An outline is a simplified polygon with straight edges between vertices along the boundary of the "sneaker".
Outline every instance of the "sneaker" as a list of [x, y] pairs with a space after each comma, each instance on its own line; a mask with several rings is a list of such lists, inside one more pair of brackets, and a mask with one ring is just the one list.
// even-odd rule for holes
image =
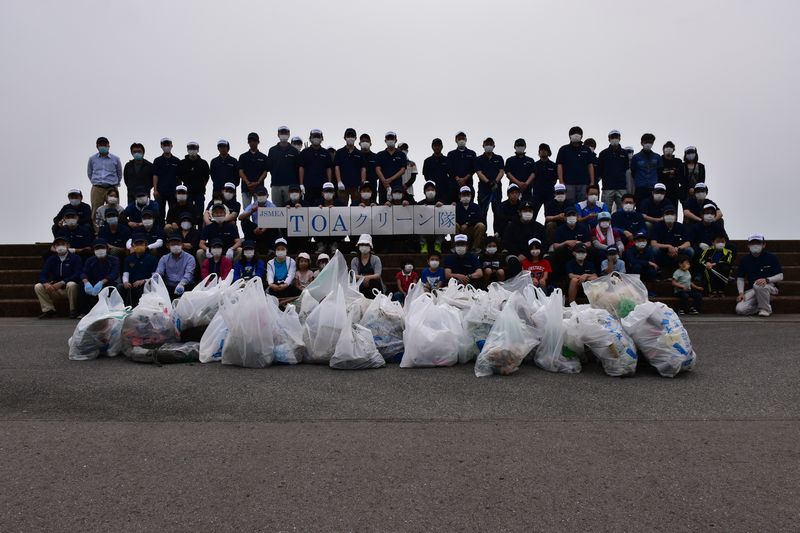
[[420, 245], [420, 253], [424, 255], [427, 255], [428, 253], [428, 246], [427, 242], [422, 242]]
[[700, 314], [698, 310], [695, 308], [693, 307], [689, 309], [688, 313], [691, 315], [698, 315]]
[[648, 299], [651, 300], [655, 300], [657, 296], [657, 295], [655, 291], [648, 291]]
[[763, 317], [769, 317], [771, 314], [771, 312], [766, 310], [767, 309], [762, 309], [758, 311], [758, 316]]
[[434, 249], [436, 253], [441, 254], [442, 252], [442, 244], [437, 242], [437, 243], [434, 244]]
[[679, 309], [678, 312], [679, 315], [684, 315], [685, 313], [686, 312], [682, 309]]
[[56, 312], [54, 310], [50, 310], [44, 312], [38, 316], [38, 320], [39, 318], [40, 320], [54, 318], [52, 317], [56, 316]]
[[81, 314], [79, 317], [79, 313], [77, 311], [71, 310], [69, 314], [69, 318], [71, 319], [75, 319], [83, 317], [82, 316]]

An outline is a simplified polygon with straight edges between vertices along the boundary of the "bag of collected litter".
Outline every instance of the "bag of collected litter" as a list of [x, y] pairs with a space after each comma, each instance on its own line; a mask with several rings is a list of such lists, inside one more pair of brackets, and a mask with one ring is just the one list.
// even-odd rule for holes
[[[222, 350], [228, 333], [228, 329], [222, 314], [218, 311], [214, 316], [209, 324], [205, 329], [200, 339], [199, 352], [199, 362], [204, 363], [220, 361], [222, 357]], [[219, 298], [222, 298], [222, 294], [227, 294], [232, 301], [236, 301], [241, 294], [247, 280], [239, 279], [227, 286], [223, 286], [220, 291]]]
[[150, 349], [142, 347], [133, 347], [127, 356], [135, 362], [156, 364], [158, 365], [197, 362], [199, 359], [199, 342], [190, 342], [182, 343], [166, 343], [156, 348]]
[[127, 355], [130, 348], [140, 346], [147, 348], [154, 348], [168, 342], [179, 342], [179, 333], [174, 321], [174, 310], [169, 298], [168, 290], [160, 274], [154, 273], [150, 279], [143, 285], [143, 293], [138, 304], [124, 320], [122, 328], [122, 335], [123, 351]]
[[[217, 274], [211, 273], [191, 290], [184, 293], [176, 302], [175, 309], [176, 325], [181, 332], [197, 327], [207, 326], [215, 315], [219, 307], [219, 295], [224, 282], [218, 278]], [[233, 270], [228, 277], [232, 280]]]
[[490, 331], [502, 309], [512, 293], [504, 289], [500, 284], [495, 282], [490, 284], [487, 291], [476, 291], [475, 298], [473, 304], [466, 312], [464, 316], [464, 328], [467, 334], [470, 334], [478, 349], [481, 350]]
[[531, 275], [529, 271], [524, 270], [512, 278], [503, 282], [497, 284], [505, 290], [511, 292], [522, 292], [527, 287], [533, 287]]
[[304, 325], [303, 336], [303, 341], [306, 347], [307, 355], [303, 362], [328, 364], [334, 352], [337, 341], [348, 319], [346, 308], [343, 286], [337, 286], [332, 294], [327, 295], [322, 301], [308, 316]]
[[249, 280], [240, 294], [224, 291], [221, 296], [220, 311], [229, 330], [222, 349], [221, 363], [226, 364], [254, 368], [263, 368], [272, 364], [274, 358], [273, 329], [274, 325], [271, 319], [261, 279], [257, 277]]
[[303, 324], [308, 316], [319, 303], [305, 288], [301, 293], [297, 300], [295, 300], [294, 304], [298, 310], [298, 317]]
[[539, 339], [531, 320], [524, 298], [520, 293], [514, 291], [508, 300], [496, 320], [476, 361], [474, 372], [477, 377], [489, 376], [494, 373], [506, 375], [516, 372], [523, 360], [534, 351], [539, 343]]
[[121, 332], [124, 319], [130, 309], [125, 306], [122, 298], [115, 287], [105, 287], [98, 295], [98, 302], [77, 324], [72, 336], [68, 339], [69, 353], [69, 360], [87, 360], [96, 358], [102, 354], [112, 357], [118, 355], [121, 350]]
[[359, 369], [380, 368], [385, 366], [385, 360], [379, 352], [373, 339], [373, 334], [364, 326], [352, 323], [348, 318], [340, 334], [329, 364], [331, 368], [340, 369]]
[[451, 278], [447, 286], [436, 291], [436, 304], [446, 304], [461, 310], [466, 310], [473, 304], [475, 290], [472, 286], [459, 284], [454, 278]]
[[399, 302], [392, 301], [389, 297], [375, 290], [375, 297], [369, 305], [358, 323], [368, 329], [372, 334], [375, 346], [387, 362], [399, 362], [402, 355], [403, 349], [404, 314], [403, 309]]
[[417, 282], [411, 284], [403, 304], [403, 309], [405, 314], [407, 314], [410, 308], [411, 303], [415, 300], [421, 295], [426, 293], [424, 285], [422, 282]]
[[600, 360], [606, 374], [610, 376], [621, 376], [632, 375], [636, 372], [637, 358], [635, 343], [623, 329], [620, 321], [604, 309], [596, 309], [590, 308], [575, 313], [570, 324], [576, 338], [580, 339], [581, 344], [586, 346]]
[[283, 312], [278, 312], [276, 322], [274, 342], [275, 362], [283, 364], [299, 364], [306, 356], [306, 349], [303, 340], [303, 326], [300, 321], [294, 305], [288, 304]]
[[439, 305], [435, 304], [431, 295], [427, 293], [418, 298], [412, 303], [406, 318], [406, 327], [403, 334], [404, 350], [400, 368], [443, 366], [452, 366], [458, 362], [458, 344], [454, 342], [453, 332], [461, 331], [461, 327], [457, 310], [446, 304]]
[[592, 307], [606, 310], [616, 317], [623, 318], [637, 305], [648, 301], [648, 292], [638, 275], [614, 272], [583, 284], [583, 289]]
[[335, 291], [339, 287], [346, 288], [348, 285], [348, 265], [342, 254], [337, 250], [327, 265], [322, 270], [316, 278], [306, 287], [305, 291], [313, 297], [317, 302], [321, 302], [324, 298]]
[[663, 377], [673, 377], [682, 371], [690, 371], [696, 363], [696, 355], [693, 349], [687, 332], [677, 315], [671, 308], [660, 302], [646, 302], [636, 306], [633, 311], [622, 320], [622, 326], [649, 363], [654, 366]]
[[533, 357], [535, 364], [550, 372], [577, 373], [581, 370], [580, 359], [568, 357], [562, 352], [563, 342], [565, 332], [563, 320], [563, 298], [561, 290], [556, 287], [548, 298], [541, 289], [535, 288], [538, 301], [543, 303], [533, 314], [532, 319], [535, 330], [540, 340]]

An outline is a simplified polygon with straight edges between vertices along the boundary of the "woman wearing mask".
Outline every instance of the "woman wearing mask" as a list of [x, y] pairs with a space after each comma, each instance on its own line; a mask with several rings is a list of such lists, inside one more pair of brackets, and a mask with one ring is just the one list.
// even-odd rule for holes
[[240, 279], [248, 280], [257, 277], [264, 280], [266, 271], [264, 261], [257, 256], [254, 241], [246, 240], [243, 244], [243, 250], [241, 258], [234, 264], [234, 281]]
[[183, 213], [180, 218], [178, 233], [182, 240], [182, 246], [183, 250], [190, 254], [195, 255], [199, 247], [200, 235], [199, 231], [195, 228], [193, 215], [189, 213]]
[[598, 223], [596, 227], [591, 230], [593, 247], [598, 253], [599, 260], [605, 259], [606, 255], [606, 250], [610, 247], [617, 249], [623, 249], [623, 235], [619, 229], [612, 227], [611, 220], [611, 214], [605, 210], [598, 215]]
[[683, 163], [680, 158], [675, 157], [674, 153], [675, 149], [675, 144], [671, 141], [667, 141], [663, 146], [663, 155], [662, 160], [663, 166], [660, 171], [659, 182], [666, 186], [666, 197], [671, 203], [677, 207], [679, 199], [681, 202], [686, 197], [681, 197], [681, 184], [683, 180]]
[[357, 257], [353, 258], [351, 262], [351, 268], [356, 274], [356, 281], [362, 281], [359, 290], [364, 296], [371, 299], [374, 298], [373, 289], [378, 289], [381, 293], [385, 293], [385, 288], [381, 278], [382, 272], [382, 264], [380, 258], [373, 254], [372, 236], [366, 234], [362, 234], [359, 239], [357, 244], [358, 252]]
[[296, 273], [296, 264], [295, 260], [288, 256], [288, 250], [287, 241], [282, 238], [278, 238], [275, 242], [275, 257], [268, 262], [267, 267], [267, 293], [280, 299], [299, 296], [300, 293], [294, 284], [294, 280]]
[[704, 164], [700, 163], [697, 148], [694, 146], [689, 146], [685, 149], [684, 156], [683, 175], [681, 185], [681, 194], [682, 200], [694, 195], [694, 186], [698, 183], [706, 183], [705, 169]]
[[209, 274], [214, 273], [218, 275], [220, 279], [225, 279], [233, 267], [232, 260], [223, 253], [223, 243], [221, 239], [214, 239], [210, 244], [211, 257], [207, 257], [203, 262], [201, 268], [201, 274], [202, 278], [206, 278]]
[[109, 189], [106, 194], [104, 204], [99, 207], [98, 208], [95, 214], [94, 224], [98, 231], [105, 225], [105, 213], [107, 208], [113, 208], [119, 212], [118, 216], [120, 225], [121, 224], [127, 225], [127, 220], [119, 205], [120, 200], [119, 197], [119, 193], [117, 189]]

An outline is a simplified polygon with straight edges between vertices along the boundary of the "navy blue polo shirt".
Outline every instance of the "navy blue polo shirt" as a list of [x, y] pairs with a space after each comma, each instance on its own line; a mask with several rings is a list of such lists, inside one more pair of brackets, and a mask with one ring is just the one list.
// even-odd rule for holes
[[145, 253], [141, 257], [134, 254], [127, 256], [123, 262], [123, 272], [129, 273], [129, 283], [149, 279], [155, 271], [157, 267], [158, 261], [155, 256]]
[[225, 184], [229, 182], [238, 187], [240, 183], [240, 179], [238, 171], [239, 167], [237, 159], [229, 155], [223, 158], [221, 155], [212, 159], [210, 163], [210, 173], [213, 191], [217, 191], [222, 190]]
[[157, 190], [160, 195], [169, 198], [173, 198], [175, 194], [175, 189], [178, 183], [178, 169], [180, 161], [176, 156], [172, 155], [168, 158], [163, 155], [154, 158], [153, 165], [153, 175], [158, 177], [158, 185]]
[[475, 158], [474, 168], [476, 172], [480, 171], [492, 182], [488, 183], [481, 182], [480, 180], [478, 185], [479, 190], [490, 190], [500, 171], [504, 169], [504, 161], [502, 157], [494, 153], [488, 154], [484, 153], [484, 154]]
[[[452, 178], [468, 176], [472, 176], [475, 171], [475, 164], [477, 156], [473, 150], [467, 148], [459, 149], [458, 148], [448, 152], [447, 157], [450, 175]], [[471, 179], [466, 185], [472, 187]]]
[[100, 228], [98, 237], [105, 240], [109, 245], [120, 248], [125, 248], [127, 241], [131, 238], [132, 232], [128, 226], [122, 224], [118, 224], [116, 233], [111, 231], [110, 225], [106, 224]]
[[555, 243], [561, 243], [570, 240], [576, 240], [585, 243], [591, 241], [592, 239], [591, 233], [588, 225], [578, 222], [572, 229], [565, 223], [556, 228], [555, 237]]
[[547, 161], [539, 160], [534, 163], [534, 172], [535, 176], [531, 191], [537, 198], [546, 200], [554, 198], [554, 185], [558, 182], [556, 163], [548, 159]]
[[86, 277], [88, 281], [94, 285], [103, 279], [106, 279], [113, 284], [119, 277], [119, 258], [109, 254], [104, 259], [99, 259], [94, 256], [90, 257], [85, 261], [82, 272], [82, 277]]
[[689, 240], [689, 238], [684, 225], [677, 222], [673, 224], [672, 228], [668, 228], [666, 224], [662, 221], [653, 225], [651, 238], [660, 244], [665, 244], [678, 247]]
[[158, 203], [154, 200], [150, 200], [146, 206], [140, 208], [135, 202], [132, 202], [125, 208], [124, 213], [129, 222], [141, 223], [142, 219], [141, 213], [146, 209], [152, 210], [155, 221], [159, 219], [160, 212]]
[[91, 246], [94, 240], [94, 235], [89, 225], [79, 225], [72, 229], [63, 226], [57, 233], [56, 237], [62, 237], [68, 240], [69, 246], [71, 248], [79, 249]]
[[298, 172], [300, 164], [300, 152], [288, 142], [284, 147], [279, 143], [270, 148], [267, 156], [271, 177], [271, 186], [282, 186], [295, 185], [299, 183]]
[[556, 216], [563, 213], [567, 207], [571, 205], [566, 200], [562, 202], [557, 202], [554, 198], [545, 203], [544, 207], [545, 211], [545, 216]]
[[183, 213], [187, 213], [191, 216], [193, 225], [200, 226], [202, 222], [202, 215], [199, 208], [187, 200], [186, 204], [180, 205], [177, 202], [170, 206], [166, 218], [166, 224], [180, 224], [180, 217]]
[[[384, 178], [389, 178], [407, 166], [407, 157], [402, 151], [395, 149], [394, 153], [389, 153], [388, 148], [379, 152], [376, 157], [376, 167], [380, 167]], [[402, 186], [402, 174], [390, 183], [390, 187], [394, 188]]]
[[743, 257], [737, 269], [737, 277], [746, 279], [751, 286], [754, 284], [757, 279], [770, 277], [783, 272], [782, 268], [776, 256], [769, 252], [763, 251], [757, 256], [750, 254]]
[[240, 155], [238, 162], [239, 169], [242, 170], [249, 181], [257, 181], [264, 171], [268, 171], [269, 169], [267, 156], [260, 151], [252, 152], [248, 150], [248, 151]]
[[375, 170], [377, 158], [377, 154], [370, 150], [366, 151], [361, 150], [362, 155], [366, 169], [366, 181], [371, 184], [374, 191], [378, 180], [376, 170]]
[[629, 168], [629, 160], [627, 152], [620, 147], [613, 147], [609, 147], [601, 151], [598, 157], [598, 174], [596, 177], [598, 182], [602, 181], [603, 190], [614, 189], [627, 189], [627, 180], [626, 173]]
[[163, 229], [155, 225], [153, 225], [148, 231], [142, 227], [138, 228], [137, 235], [144, 235], [147, 239], [148, 245], [155, 243], [160, 238], [165, 245], [166, 243], [166, 235]]
[[713, 205], [717, 209], [719, 209], [716, 203], [711, 200], [707, 198], [701, 202], [697, 200], [694, 196], [689, 196], [683, 204], [684, 209], [688, 210], [697, 217], [702, 218], [704, 213], [704, 205], [709, 204]]
[[572, 144], [568, 144], [561, 147], [557, 153], [556, 164], [563, 166], [563, 177], [565, 185], [587, 185], [590, 183], [588, 166], [594, 163], [594, 155], [588, 147], [582, 144], [577, 146]]
[[[230, 200], [222, 200], [222, 205], [225, 205], [228, 209], [230, 213], [241, 213], [242, 208], [241, 203], [234, 198]], [[206, 210], [210, 210], [214, 204], [214, 200], [212, 200], [207, 203]]]
[[422, 172], [425, 179], [435, 182], [437, 187], [437, 196], [446, 197], [447, 192], [451, 187], [449, 177], [449, 169], [447, 157], [443, 155], [432, 155], [424, 160]]
[[76, 211], [78, 215], [78, 225], [93, 224], [92, 211], [91, 206], [82, 201], [78, 207], [74, 207], [70, 204], [64, 205], [53, 219], [53, 223], [56, 224], [64, 218], [65, 211], [70, 210]]
[[612, 227], [617, 228], [623, 231], [628, 231], [635, 234], [641, 231], [647, 232], [646, 224], [642, 214], [636, 211], [630, 212], [626, 212], [623, 210], [617, 210], [612, 215]]
[[39, 276], [39, 282], [43, 283], [71, 282], [69, 281], [79, 282], [83, 266], [81, 258], [77, 254], [71, 253], [67, 253], [63, 260], [56, 254], [52, 254], [46, 259]]
[[232, 223], [225, 223], [221, 224], [213, 223], [204, 227], [201, 234], [201, 240], [205, 242], [207, 246], [211, 240], [217, 239], [221, 239], [224, 247], [223, 253], [234, 244], [235, 240], [239, 238], [239, 234], [237, 226]]
[[709, 224], [703, 222], [692, 224], [689, 229], [690, 239], [693, 246], [698, 247], [702, 243], [712, 246], [714, 237], [718, 235], [723, 235], [726, 241], [729, 239], [723, 225], [718, 222], [713, 222]]
[[346, 187], [352, 188], [360, 186], [361, 180], [361, 171], [364, 167], [366, 163], [363, 155], [361, 151], [353, 146], [352, 151], [346, 147], [341, 147], [336, 153], [334, 160], [334, 165], [338, 167], [341, 175], [342, 181]]
[[566, 263], [566, 270], [567, 274], [583, 275], [586, 274], [596, 274], [597, 270], [593, 262], [588, 259], [584, 260], [583, 264], [578, 264], [577, 260], [574, 257]]
[[513, 174], [516, 179], [524, 183], [534, 172], [535, 164], [536, 162], [531, 158], [525, 155], [519, 155], [515, 154], [506, 160], [505, 169], [506, 173]]
[[656, 218], [659, 218], [663, 216], [663, 210], [667, 207], [675, 208], [671, 201], [666, 198], [657, 204], [651, 196], [650, 197], [644, 198], [641, 203], [638, 210], [641, 214]]
[[481, 267], [481, 264], [479, 258], [473, 254], [468, 252], [462, 256], [455, 254], [451, 254], [445, 257], [444, 268], [450, 269], [452, 274], [470, 275]]
[[320, 190], [323, 184], [328, 181], [326, 170], [332, 168], [332, 162], [329, 154], [327, 150], [321, 147], [306, 147], [300, 154], [300, 159], [299, 166], [304, 169], [304, 186], [311, 189]]
[[483, 217], [480, 208], [475, 202], [471, 202], [466, 206], [458, 202], [455, 209], [456, 221], [457, 224], [465, 224], [474, 225], [482, 221]]

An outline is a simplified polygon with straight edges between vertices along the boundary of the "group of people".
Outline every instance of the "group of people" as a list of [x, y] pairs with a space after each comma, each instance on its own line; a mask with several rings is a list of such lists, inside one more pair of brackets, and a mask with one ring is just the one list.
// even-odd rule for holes
[[[131, 159], [123, 166], [105, 137], [98, 138], [86, 172], [91, 184], [90, 204], [79, 189], [68, 190], [68, 201], [52, 219], [54, 240], [35, 289], [45, 318], [55, 315], [54, 297], [68, 297], [73, 317], [87, 312], [104, 286], [117, 285], [130, 304], [135, 305], [153, 271], [160, 273], [175, 298], [211, 273], [224, 277], [233, 269], [235, 278], [263, 277], [268, 292], [288, 302], [313, 280], [312, 252], [318, 272], [336, 250], [353, 251], [352, 266], [367, 297], [374, 289], [385, 291], [379, 252], [421, 253], [428, 259], [424, 268], [407, 259], [397, 277], [396, 299], [402, 299], [411, 284], [421, 281], [431, 291], [452, 279], [481, 287], [528, 270], [534, 283], [547, 291], [560, 284], [571, 302], [578, 296], [583, 282], [614, 271], [638, 274], [652, 292], [655, 281], [670, 278], [683, 312], [698, 313], [703, 295], [717, 296], [726, 289], [737, 252], [730, 244], [721, 207], [709, 197], [705, 169], [694, 146], [686, 147], [681, 160], [668, 140], [656, 154], [653, 133], [640, 136], [641, 150], [621, 145], [621, 132], [610, 130], [607, 147], [596, 154], [597, 143], [576, 126], [569, 130], [569, 143], [560, 147], [553, 162], [549, 145], [539, 143], [536, 161], [527, 154], [526, 140], [516, 139], [513, 155], [505, 159], [496, 153], [494, 140], [485, 138], [480, 155], [467, 147], [467, 134], [458, 131], [454, 148], [445, 155], [441, 138], [431, 141], [432, 154], [423, 161], [421, 199], [414, 198], [418, 166], [408, 158], [408, 147], [391, 130], [384, 135], [385, 149], [373, 153], [370, 135], [347, 128], [342, 148], [324, 148], [322, 131], [312, 129], [306, 143], [281, 125], [277, 142], [264, 155], [257, 132], [247, 135], [248, 150], [237, 158], [230, 155], [230, 143], [222, 138], [217, 144], [218, 155], [208, 162], [200, 156], [198, 142], [190, 141], [182, 159], [172, 153], [172, 139], [160, 139], [161, 154], [150, 163], [140, 142], [130, 145]], [[258, 228], [258, 207], [363, 206], [385, 205], [455, 205], [457, 234], [450, 236], [408, 236], [310, 239], [286, 236], [281, 230]], [[768, 315], [783, 274], [776, 256], [764, 250], [764, 237], [755, 233], [737, 269], [738, 313]], [[494, 232], [488, 231], [490, 209]], [[211, 198], [205, 201], [210, 180]]]

